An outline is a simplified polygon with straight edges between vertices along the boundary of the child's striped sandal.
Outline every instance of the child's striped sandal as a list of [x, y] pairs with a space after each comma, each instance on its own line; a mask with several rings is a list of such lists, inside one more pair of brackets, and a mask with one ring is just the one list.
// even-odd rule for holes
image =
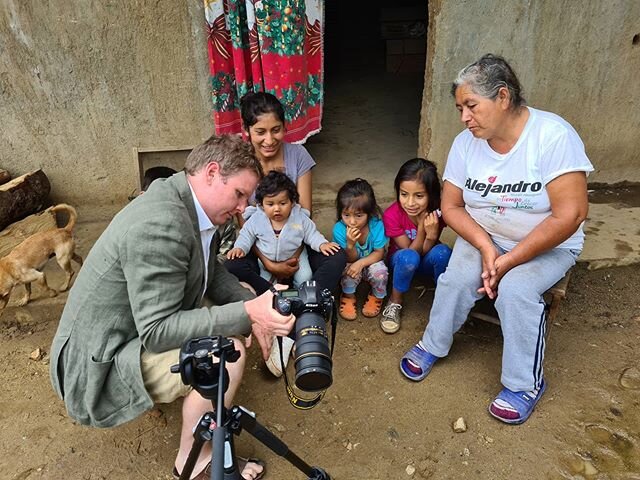
[[348, 297], [343, 294], [340, 298], [340, 302], [339, 313], [342, 318], [346, 320], [354, 320], [357, 318], [356, 303], [356, 297]]
[[375, 297], [374, 295], [370, 293], [367, 298], [362, 310], [363, 315], [370, 318], [375, 317], [380, 313], [382, 307], [383, 299]]

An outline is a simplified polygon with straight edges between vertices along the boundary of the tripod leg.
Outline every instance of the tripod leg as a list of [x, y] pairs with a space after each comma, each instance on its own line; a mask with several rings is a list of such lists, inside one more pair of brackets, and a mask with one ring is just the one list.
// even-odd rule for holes
[[213, 420], [213, 415], [211, 412], [207, 412], [199, 421], [194, 434], [194, 440], [193, 444], [179, 478], [181, 480], [189, 480], [194, 467], [200, 454], [203, 444], [207, 441], [211, 441], [212, 437], [210, 427]]
[[258, 422], [253, 414], [243, 408], [235, 405], [231, 410], [232, 422], [236, 422], [245, 430], [278, 455], [284, 457], [293, 465], [308, 476], [312, 480], [330, 480], [330, 477], [322, 469], [310, 466], [294, 453], [289, 450], [288, 446], [265, 427]]

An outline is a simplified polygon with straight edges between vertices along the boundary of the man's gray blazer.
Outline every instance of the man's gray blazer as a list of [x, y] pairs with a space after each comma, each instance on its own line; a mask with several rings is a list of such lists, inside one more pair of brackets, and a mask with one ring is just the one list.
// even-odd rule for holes
[[180, 172], [167, 180], [154, 182], [148, 190], [118, 213], [92, 248], [69, 294], [51, 350], [50, 372], [54, 389], [64, 401], [70, 416], [81, 423], [101, 427], [110, 427], [129, 421], [154, 405], [145, 389], [140, 366], [141, 349], [151, 352], [161, 352], [181, 347], [186, 340], [200, 336], [249, 334], [251, 326], [242, 302], [253, 297], [216, 259], [219, 241], [217, 233], [213, 238], [208, 269], [207, 295], [216, 306], [210, 308], [200, 307], [204, 288], [204, 261], [197, 217], [192, 195], [184, 173]]

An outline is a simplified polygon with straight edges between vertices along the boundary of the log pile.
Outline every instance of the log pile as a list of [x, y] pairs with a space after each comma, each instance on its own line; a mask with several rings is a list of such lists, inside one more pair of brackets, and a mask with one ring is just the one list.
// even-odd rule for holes
[[[0, 185], [0, 231], [9, 225], [43, 209], [47, 203], [49, 193], [51, 188], [49, 180], [41, 169], [20, 176]], [[0, 172], [0, 184], [2, 181], [2, 172], [8, 176], [7, 172], [3, 170]]]
[[0, 185], [7, 183], [10, 179], [11, 181], [11, 175], [6, 170], [0, 169]]
[[49, 180], [45, 173], [40, 169], [27, 173], [13, 179], [7, 170], [0, 169], [0, 258], [6, 256], [15, 247], [27, 238], [36, 233], [58, 227], [56, 215], [50, 208], [43, 210], [49, 203], [49, 195], [51, 188]]

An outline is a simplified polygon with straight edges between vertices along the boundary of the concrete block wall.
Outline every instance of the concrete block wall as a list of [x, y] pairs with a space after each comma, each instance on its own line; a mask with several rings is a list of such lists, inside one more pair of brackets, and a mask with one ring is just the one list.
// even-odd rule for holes
[[601, 1], [597, 0], [574, 1], [570, 0], [518, 2], [506, 2], [498, 0], [470, 0], [458, 2], [430, 0], [427, 64], [421, 118], [419, 155], [427, 155], [443, 168], [453, 137], [463, 129], [450, 92], [451, 82], [461, 68], [488, 52], [502, 55], [512, 64], [524, 88], [524, 95], [529, 105], [558, 114], [571, 123], [580, 135], [595, 169], [589, 180], [595, 182], [640, 181], [640, 20], [640, 2], [624, 0]]

